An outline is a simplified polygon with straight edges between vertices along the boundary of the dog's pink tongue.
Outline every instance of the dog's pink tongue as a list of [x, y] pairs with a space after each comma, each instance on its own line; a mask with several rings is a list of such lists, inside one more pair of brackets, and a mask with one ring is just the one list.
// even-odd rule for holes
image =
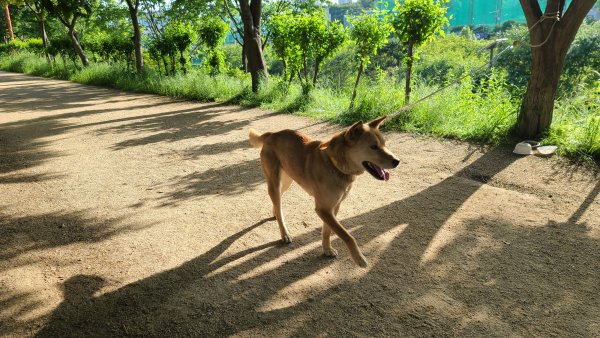
[[383, 178], [384, 181], [388, 181], [390, 176], [389, 172], [386, 170], [374, 164], [371, 166], [374, 167], [378, 173], [381, 178]]

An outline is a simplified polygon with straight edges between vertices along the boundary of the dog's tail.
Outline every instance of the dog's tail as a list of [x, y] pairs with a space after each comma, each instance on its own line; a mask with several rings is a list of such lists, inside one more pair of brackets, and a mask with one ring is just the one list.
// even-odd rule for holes
[[250, 128], [249, 131], [249, 141], [252, 146], [256, 148], [261, 148], [266, 138], [272, 134], [272, 133], [269, 132], [261, 134], [259, 132], [252, 128]]

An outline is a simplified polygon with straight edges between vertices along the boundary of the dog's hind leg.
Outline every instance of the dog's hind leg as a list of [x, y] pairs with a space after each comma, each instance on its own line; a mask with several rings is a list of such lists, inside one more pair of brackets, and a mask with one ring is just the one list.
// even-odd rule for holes
[[281, 194], [282, 196], [289, 188], [293, 182], [292, 178], [283, 170], [281, 168], [280, 172], [281, 176], [280, 180], [281, 186], [280, 184]]
[[[281, 236], [281, 241], [285, 243], [291, 243], [292, 239], [286, 226], [281, 205], [281, 195], [284, 187], [287, 191], [287, 189], [291, 183], [287, 181], [291, 180], [288, 175], [284, 173], [279, 166], [271, 166], [267, 178], [268, 192], [273, 204], [273, 212], [278, 224]], [[285, 176], [286, 177], [286, 181], [283, 182]], [[284, 182], [287, 186], [284, 186]]]

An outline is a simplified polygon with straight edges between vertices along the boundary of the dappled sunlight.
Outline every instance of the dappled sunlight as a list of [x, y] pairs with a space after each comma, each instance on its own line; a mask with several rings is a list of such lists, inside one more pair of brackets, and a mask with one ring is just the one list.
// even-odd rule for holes
[[[460, 335], [482, 332], [487, 325], [507, 331], [515, 321], [528, 323], [530, 316], [549, 322], [557, 316], [563, 317], [565, 333], [574, 330], [575, 323], [592, 323], [600, 314], [593, 297], [600, 291], [600, 272], [597, 258], [600, 247], [600, 241], [588, 237], [585, 227], [567, 223], [550, 222], [542, 226], [531, 227], [523, 223], [509, 223], [505, 220], [492, 218], [476, 218], [464, 221], [464, 229], [449, 243], [439, 249], [438, 254], [423, 265], [425, 272], [435, 280], [443, 292], [427, 301], [437, 310], [451, 315], [451, 311], [444, 308], [444, 299], [451, 299], [450, 304], [456, 308], [463, 307], [469, 316], [461, 319]], [[554, 334], [559, 333], [543, 327], [537, 327], [530, 334]], [[580, 288], [574, 289], [575, 283]]]
[[[340, 255], [334, 259], [323, 256], [319, 219], [312, 200], [296, 184], [284, 195], [284, 207], [294, 243], [281, 244], [256, 149], [248, 149], [247, 127], [265, 131], [307, 128], [319, 137], [332, 131], [301, 118], [215, 104], [186, 103], [141, 95], [123, 97], [117, 92], [93, 88], [78, 95], [78, 86], [30, 86], [11, 91], [32, 90], [33, 97], [51, 91], [46, 103], [27, 96], [27, 103], [8, 102], [10, 111], [31, 106], [32, 115], [0, 125], [0, 145], [9, 151], [0, 165], [0, 185], [7, 191], [0, 204], [0, 336], [150, 336], [161, 337], [286, 336], [484, 337], [493, 336], [594, 336], [598, 331], [600, 284], [599, 183], [577, 181], [570, 192], [562, 192], [569, 183], [559, 184], [548, 170], [548, 159], [516, 157], [505, 147], [473, 149], [464, 144], [390, 133], [386, 136], [403, 162], [386, 184], [361, 176], [342, 207], [340, 222], [352, 233], [370, 265], [365, 270], [356, 266], [343, 242], [334, 235], [331, 242]], [[0, 100], [10, 101], [2, 88]]]
[[458, 235], [459, 228], [458, 230], [456, 226], [449, 225], [449, 222], [445, 222], [436, 233], [427, 246], [422, 255], [420, 260], [420, 264], [426, 264], [436, 258], [442, 248], [452, 243]]
[[0, 238], [0, 257], [4, 262], [0, 263], [0, 271], [6, 269], [10, 266], [18, 266], [26, 263], [20, 262], [20, 256], [37, 251], [43, 252], [44, 250], [53, 249], [79, 243], [90, 243], [99, 242], [120, 234], [138, 231], [148, 228], [153, 224], [142, 225], [129, 222], [124, 216], [111, 219], [99, 219], [92, 216], [88, 216], [89, 210], [81, 210], [81, 211], [65, 213], [55, 212], [23, 216], [16, 216], [0, 212], [0, 230], [4, 234]]
[[[424, 265], [436, 259], [444, 247], [451, 245], [454, 241], [463, 236], [467, 230], [465, 227], [465, 222], [474, 217], [478, 217], [482, 219], [503, 217], [505, 221], [517, 221], [521, 219], [525, 216], [525, 221], [530, 211], [530, 206], [540, 203], [540, 198], [534, 195], [529, 194], [525, 194], [486, 184], [479, 187], [461, 206], [457, 208], [456, 212], [447, 219], [440, 227], [428, 243], [420, 259], [420, 264]], [[485, 245], [492, 245], [487, 240], [486, 234], [478, 232], [469, 255], [476, 255], [480, 244]], [[494, 226], [489, 221], [483, 221], [482, 225]], [[486, 201], [486, 207], [483, 209], [480, 207], [481, 201]], [[531, 224], [531, 226], [541, 226], [538, 224]], [[509, 208], [512, 212], [504, 212]], [[465, 182], [464, 184], [472, 184], [472, 182]]]
[[298, 261], [318, 251], [321, 245], [320, 239], [301, 246], [297, 244], [286, 245], [285, 250], [278, 256], [260, 265], [258, 265], [254, 268], [238, 276], [236, 280], [241, 280], [254, 279], [271, 273], [285, 265], [295, 261]]
[[197, 171], [187, 175], [174, 177], [167, 183], [168, 193], [161, 195], [158, 199], [162, 202], [161, 206], [171, 206], [190, 199], [197, 199], [206, 196], [220, 195], [227, 196], [240, 194], [254, 189], [258, 186], [264, 183], [264, 177], [261, 170], [259, 159], [254, 159], [227, 165], [221, 164], [219, 167], [209, 168], [204, 171]]
[[[0, 276], [0, 323], [5, 322], [13, 322], [22, 334], [28, 333], [33, 329], [30, 323], [45, 317], [51, 314], [62, 300], [54, 287], [48, 287], [47, 282], [48, 276], [40, 272], [38, 265], [29, 265], [25, 266], [17, 267], [2, 272]], [[4, 287], [9, 285], [16, 286], [9, 289]], [[0, 326], [0, 336], [4, 333]]]
[[[386, 253], [392, 243], [406, 228], [408, 224], [401, 224], [379, 235], [363, 245], [361, 245], [362, 250], [369, 258], [369, 266], [366, 268], [358, 268], [346, 257], [348, 251], [344, 244], [340, 240], [334, 241], [341, 256], [333, 259], [330, 264], [292, 283], [281, 289], [274, 295], [256, 309], [260, 312], [267, 312], [295, 306], [310, 299], [311, 295], [323, 293], [337, 285], [348, 282], [356, 281], [368, 274], [378, 263], [380, 259], [388, 259], [391, 257], [386, 257]], [[263, 270], [266, 265], [271, 265], [270, 270], [274, 270], [277, 266], [272, 261], [254, 270]], [[353, 264], [353, 268], [347, 268], [348, 263]], [[321, 247], [320, 242], [311, 245]], [[264, 271], [261, 273], [266, 273], [269, 271]], [[343, 274], [339, 272], [344, 270]]]
[[370, 266], [365, 269], [360, 269], [359, 271], [367, 272], [371, 269], [378, 264], [379, 260], [383, 259], [387, 259], [391, 257], [386, 257], [386, 254], [395, 240], [399, 237], [408, 226], [408, 224], [400, 224], [378, 235], [366, 243], [362, 245], [363, 251], [369, 255], [369, 257], [373, 257], [369, 261]]

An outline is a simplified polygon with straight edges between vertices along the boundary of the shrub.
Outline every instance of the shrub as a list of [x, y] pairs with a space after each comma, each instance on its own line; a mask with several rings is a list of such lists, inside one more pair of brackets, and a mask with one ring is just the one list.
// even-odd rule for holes
[[221, 47], [225, 40], [227, 32], [229, 28], [227, 24], [218, 18], [204, 18], [200, 26], [198, 34], [200, 39], [207, 49], [208, 51], [206, 61], [209, 67], [211, 74], [215, 75], [223, 72], [227, 70], [227, 67], [225, 55]]
[[593, 160], [600, 164], [600, 79], [596, 81], [595, 87], [583, 86], [579, 86], [579, 90], [557, 102], [554, 114], [553, 122], [549, 131], [546, 136], [542, 139], [542, 144], [550, 144], [559, 146], [559, 152], [570, 157], [588, 160]]

